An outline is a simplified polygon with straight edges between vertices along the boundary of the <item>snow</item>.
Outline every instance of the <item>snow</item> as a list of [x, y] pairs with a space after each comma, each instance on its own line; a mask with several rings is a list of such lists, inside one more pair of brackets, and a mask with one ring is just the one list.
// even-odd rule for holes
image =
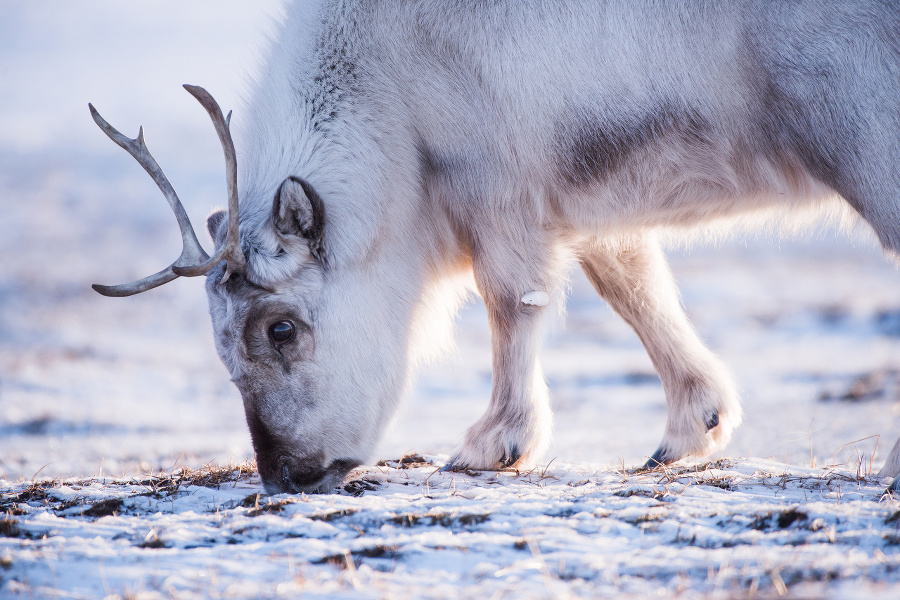
[[[291, 597], [305, 592], [330, 597], [482, 598], [513, 591], [519, 598], [623, 596], [645, 597], [678, 593], [708, 597], [728, 597], [736, 590], [771, 589], [849, 597], [891, 597], [900, 561], [900, 506], [879, 486], [836, 470], [794, 467], [762, 459], [730, 460], [645, 474], [563, 463], [524, 472], [450, 474], [437, 471], [435, 457], [416, 457], [417, 462], [356, 469], [350, 481], [365, 483], [351, 495], [259, 497], [259, 478], [246, 474], [206, 487], [188, 484], [156, 490], [149, 482], [123, 478], [68, 480], [43, 487], [44, 501], [14, 502], [16, 536], [0, 540], [0, 557], [11, 556], [2, 592], [48, 594], [65, 582], [68, 595], [89, 598], [113, 591], [191, 597]], [[117, 510], [104, 516], [90, 515], [92, 505], [115, 499]], [[6, 498], [28, 494], [28, 484], [7, 488]]]
[[599, 300], [582, 275], [573, 271], [567, 315], [551, 334], [541, 357], [551, 388], [556, 422], [553, 444], [544, 462], [530, 472], [448, 474], [436, 471], [485, 408], [490, 388], [490, 343], [484, 307], [474, 302], [459, 317], [454, 355], [425, 369], [374, 458], [386, 464], [357, 468], [338, 495], [265, 497], [253, 469], [238, 467], [253, 456], [238, 394], [215, 354], [201, 281], [183, 279], [130, 299], [104, 299], [90, 290], [89, 283], [120, 283], [152, 273], [176, 258], [181, 243], [168, 207], [147, 175], [90, 121], [88, 101], [127, 136], [143, 124], [148, 146], [172, 180], [195, 224], [226, 200], [221, 152], [208, 119], [180, 84], [202, 84], [241, 119], [241, 96], [279, 2], [217, 2], [216, 9], [171, 0], [144, 6], [95, 0], [49, 8], [38, 3], [5, 3], [0, 21], [0, 262], [0, 597], [186, 597], [435, 598], [651, 596], [733, 597], [735, 593], [840, 598], [897, 598], [900, 560], [900, 505], [874, 477], [900, 430], [900, 278], [866, 229], [840, 233], [825, 227], [804, 238], [746, 237], [669, 252], [688, 312], [701, 335], [734, 370], [744, 398], [745, 420], [726, 450], [706, 461], [685, 461], [663, 472], [635, 472], [661, 439], [666, 413], [661, 385], [635, 334]]
[[529, 292], [523, 295], [521, 299], [521, 302], [528, 305], [541, 306], [546, 306], [549, 302], [549, 296], [546, 292], [537, 290]]

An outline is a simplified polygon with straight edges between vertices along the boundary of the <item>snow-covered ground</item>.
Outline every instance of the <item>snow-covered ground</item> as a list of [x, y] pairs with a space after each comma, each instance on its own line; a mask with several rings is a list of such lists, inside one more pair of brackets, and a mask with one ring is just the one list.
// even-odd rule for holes
[[5, 594], [49, 596], [61, 590], [74, 597], [93, 598], [108, 594], [185, 597], [434, 598], [696, 597], [775, 596], [790, 590], [793, 597], [896, 598], [900, 512], [896, 501], [879, 500], [884, 489], [835, 470], [817, 470], [756, 459], [725, 460], [643, 476], [587, 465], [559, 464], [525, 473], [441, 473], [423, 461], [357, 469], [343, 495], [259, 497], [259, 479], [233, 471], [178, 474], [165, 478], [61, 480], [43, 485], [16, 486], [4, 501], [14, 515], [1, 522], [9, 539], [0, 548], [0, 565], [7, 565]]
[[[92, 597], [146, 593], [180, 597], [473, 597], [717, 596], [790, 594], [795, 597], [894, 598], [900, 591], [900, 505], [873, 477], [900, 431], [900, 275], [864, 229], [849, 236], [826, 230], [804, 238], [744, 238], [670, 253], [688, 311], [702, 336], [733, 368], [744, 394], [745, 422], [721, 456], [647, 475], [632, 472], [657, 446], [666, 419], [663, 391], [636, 337], [574, 271], [567, 318], [551, 335], [543, 355], [556, 415], [554, 443], [543, 465], [528, 473], [432, 474], [486, 405], [490, 384], [488, 331], [482, 305], [474, 303], [459, 316], [456, 353], [425, 370], [374, 458], [387, 464], [358, 469], [341, 495], [261, 498], [256, 475], [230, 467], [253, 457], [238, 395], [215, 355], [201, 282], [184, 279], [128, 300], [99, 297], [88, 284], [124, 282], [157, 270], [178, 255], [179, 239], [170, 211], [147, 175], [95, 127], [86, 110], [88, 100], [127, 135], [143, 123], [148, 145], [172, 180], [196, 224], [225, 199], [221, 150], [206, 116], [179, 85], [202, 84], [241, 119], [239, 98], [279, 2], [220, 2], [210, 7], [172, 1], [138, 5], [96, 0], [65, 4], [0, 2], [0, 544], [0, 597]], [[416, 452], [427, 462], [399, 465], [396, 460]]]

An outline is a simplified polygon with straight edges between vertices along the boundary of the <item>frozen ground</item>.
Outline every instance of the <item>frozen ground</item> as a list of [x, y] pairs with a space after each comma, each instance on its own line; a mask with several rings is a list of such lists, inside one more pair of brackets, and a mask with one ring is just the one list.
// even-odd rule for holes
[[354, 471], [343, 495], [259, 497], [258, 478], [232, 470], [122, 479], [76, 479], [15, 487], [3, 501], [12, 515], [2, 522], [7, 539], [0, 550], [7, 572], [4, 590], [8, 595], [52, 595], [62, 588], [70, 596], [90, 598], [108, 594], [186, 597], [432, 598], [699, 597], [762, 596], [896, 598], [900, 512], [895, 500], [880, 500], [884, 488], [833, 470], [816, 470], [756, 459], [729, 460], [646, 475], [565, 463], [524, 473], [442, 474], [420, 456]]
[[155, 271], [178, 254], [178, 235], [163, 199], [140, 168], [96, 129], [86, 110], [88, 100], [127, 135], [143, 123], [148, 142], [198, 224], [224, 197], [221, 155], [207, 118], [179, 84], [204, 84], [240, 120], [239, 94], [277, 2], [217, 2], [215, 14], [187, 3], [157, 2], [152, 8], [88, 1], [45, 8], [40, 3], [0, 2], [0, 507], [0, 597], [87, 597], [144, 592], [179, 597], [405, 597], [718, 596], [897, 597], [900, 560], [900, 504], [873, 478], [900, 429], [900, 278], [864, 230], [850, 238], [827, 231], [802, 239], [743, 239], [670, 255], [689, 313], [704, 338], [733, 367], [744, 394], [745, 423], [715, 463], [683, 464], [667, 472], [640, 474], [630, 471], [657, 447], [666, 418], [662, 389], [635, 337], [574, 272], [567, 318], [551, 336], [542, 358], [553, 392], [557, 431], [546, 463], [531, 473], [432, 475], [434, 465], [395, 462], [413, 452], [438, 465], [485, 406], [490, 384], [488, 334], [482, 307], [474, 303], [460, 317], [455, 354], [426, 370], [374, 459], [389, 462], [355, 471], [341, 496], [255, 498], [260, 489], [254, 474], [231, 467], [253, 457], [238, 395], [215, 356], [201, 281], [183, 280], [131, 299], [103, 299], [88, 288], [91, 282], [117, 283]]

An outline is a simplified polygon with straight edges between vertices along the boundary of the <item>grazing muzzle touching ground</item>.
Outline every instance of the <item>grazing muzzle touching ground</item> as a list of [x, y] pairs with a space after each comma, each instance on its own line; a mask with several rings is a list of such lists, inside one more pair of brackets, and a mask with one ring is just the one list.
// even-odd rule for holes
[[273, 461], [258, 462], [260, 475], [267, 493], [271, 495], [282, 493], [326, 493], [339, 486], [349, 471], [363, 463], [359, 460], [347, 459], [341, 459], [333, 461], [327, 465], [323, 464], [324, 456], [320, 454], [308, 457], [282, 456]]
[[[281, 435], [273, 434], [258, 412], [259, 401], [249, 397], [245, 393], [245, 412], [257, 461], [257, 468], [267, 493], [272, 495], [282, 493], [326, 493], [339, 485], [350, 470], [362, 464], [363, 460], [342, 458], [329, 461], [324, 451], [308, 448], [317, 441], [312, 435], [308, 437], [305, 443], [292, 443], [290, 430]], [[272, 421], [270, 414], [267, 420]]]

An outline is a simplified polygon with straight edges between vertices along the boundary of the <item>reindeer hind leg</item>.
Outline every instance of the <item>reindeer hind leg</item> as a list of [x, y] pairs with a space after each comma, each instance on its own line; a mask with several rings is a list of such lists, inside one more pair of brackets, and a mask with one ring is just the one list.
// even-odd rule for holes
[[706, 455], [724, 446], [741, 420], [741, 411], [734, 382], [724, 365], [705, 347], [688, 321], [679, 301], [675, 285], [658, 244], [649, 237], [631, 236], [605, 241], [594, 241], [581, 250], [581, 266], [597, 291], [640, 337], [662, 380], [669, 410], [665, 434], [659, 447], [644, 466], [649, 469], [676, 461], [684, 457]]

